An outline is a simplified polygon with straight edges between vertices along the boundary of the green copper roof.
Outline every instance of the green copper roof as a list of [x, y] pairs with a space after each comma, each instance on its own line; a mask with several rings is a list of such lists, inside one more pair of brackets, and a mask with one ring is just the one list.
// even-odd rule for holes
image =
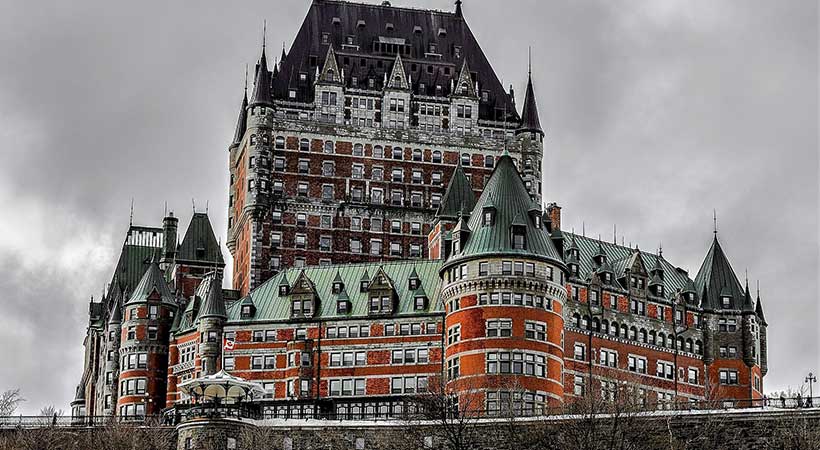
[[194, 213], [188, 228], [180, 246], [176, 259], [180, 261], [193, 262], [203, 264], [216, 264], [222, 267], [224, 263], [220, 248], [207, 214], [203, 213]]
[[701, 299], [701, 306], [707, 309], [719, 309], [723, 306], [719, 297], [728, 296], [732, 298], [732, 308], [736, 307], [743, 297], [743, 289], [718, 241], [715, 235], [712, 245], [703, 262], [694, 281]]
[[[563, 265], [563, 260], [555, 248], [545, 227], [537, 227], [533, 216], [541, 217], [539, 212], [528, 214], [532, 210], [541, 211], [537, 204], [532, 201], [524, 183], [510, 156], [506, 153], [499, 160], [471, 214], [468, 224], [471, 233], [467, 242], [461, 244], [461, 251], [452, 255], [450, 261], [480, 255], [526, 255], [549, 259]], [[521, 225], [525, 233], [526, 240], [525, 249], [513, 249], [511, 239], [511, 230], [513, 225]], [[491, 224], [483, 226], [483, 209], [491, 204], [495, 211], [494, 218]]]
[[[158, 247], [125, 244], [122, 249], [115, 272], [112, 278], [111, 289], [116, 285], [123, 289], [133, 290], [138, 283], [149, 266], [153, 253], [161, 248]], [[162, 229], [157, 229], [157, 233], [162, 233]]]
[[458, 164], [451, 177], [444, 196], [440, 205], [436, 213], [437, 217], [442, 218], [455, 219], [461, 217], [462, 213], [468, 213], [472, 211], [476, 202], [476, 199], [469, 180], [460, 164]]
[[172, 294], [155, 258], [151, 263], [140, 281], [132, 292], [127, 303], [129, 304], [137, 302], [146, 302], [153, 295], [159, 295], [161, 301], [165, 303], [176, 304], [174, 295]]
[[[228, 321], [290, 321], [290, 296], [280, 296], [278, 287], [282, 278], [287, 276], [295, 280], [303, 270], [305, 275], [312, 283], [319, 298], [319, 304], [316, 317], [326, 319], [356, 317], [368, 318], [369, 292], [361, 292], [359, 287], [362, 280], [371, 280], [367, 273], [376, 274], [381, 269], [394, 285], [398, 299], [396, 315], [409, 315], [434, 312], [443, 312], [444, 308], [439, 299], [440, 281], [438, 273], [441, 260], [408, 260], [401, 261], [306, 267], [302, 269], [288, 269], [276, 275], [251, 292], [245, 299], [228, 306]], [[414, 310], [414, 292], [409, 290], [408, 278], [415, 271], [425, 292], [430, 294], [429, 298], [433, 303], [426, 311], [420, 312]], [[344, 291], [351, 303], [350, 313], [338, 314], [336, 306], [337, 294], [333, 294], [332, 287], [337, 271], [344, 285]], [[247, 301], [249, 297], [256, 307], [256, 313], [252, 319], [240, 319], [241, 304]]]
[[208, 291], [197, 318], [198, 319], [209, 317], [223, 318], [227, 318], [225, 303], [222, 293], [222, 282], [221, 278], [212, 273], [203, 280], [202, 284], [208, 284]]
[[[632, 248], [594, 239], [571, 233], [565, 232], [565, 237], [569, 239], [571, 243], [575, 242], [579, 250], [579, 274], [586, 274], [597, 269], [592, 257], [599, 252], [599, 247], [608, 255], [607, 259], [611, 261], [616, 271], [615, 276], [619, 278], [623, 276], [627, 267], [626, 261], [636, 254], [640, 257], [644, 268], [651, 267], [654, 263], [655, 255]], [[664, 276], [663, 280], [664, 292], [672, 293], [685, 287], [690, 280], [685, 271], [674, 266], [661, 256], [657, 258], [664, 271]]]

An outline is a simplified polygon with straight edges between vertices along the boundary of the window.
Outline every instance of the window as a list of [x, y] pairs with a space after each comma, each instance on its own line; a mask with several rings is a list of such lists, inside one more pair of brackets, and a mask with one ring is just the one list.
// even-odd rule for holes
[[512, 330], [512, 319], [492, 319], [486, 321], [486, 337], [507, 337], [511, 336]]
[[381, 255], [382, 253], [382, 243], [380, 239], [371, 239], [370, 244], [370, 254], [373, 255]]
[[[326, 141], [324, 144], [323, 148], [323, 152], [326, 153], [330, 154], [334, 153], [334, 143], [331, 141]], [[335, 93], [334, 96], [335, 98]]]
[[358, 239], [351, 239], [350, 244], [350, 251], [353, 253], [361, 253], [362, 251], [362, 245], [360, 240]]
[[696, 368], [689, 367], [687, 373], [687, 382], [691, 384], [697, 384], [698, 380], [698, 369]]
[[485, 163], [484, 166], [487, 168], [493, 168], [494, 166], [494, 157], [491, 155], [485, 155], [484, 159]]
[[422, 151], [422, 150], [417, 148], [412, 150], [412, 160], [415, 161], [419, 162], [423, 160]]
[[333, 162], [331, 161], [324, 161], [322, 164], [322, 175], [325, 176], [333, 176], [335, 173], [335, 166]]
[[295, 237], [295, 247], [304, 249], [306, 246], [307, 238], [305, 234], [296, 234]]
[[479, 276], [487, 276], [489, 273], [489, 263], [487, 262], [480, 262], [479, 265]]
[[308, 182], [303, 181], [299, 181], [297, 184], [297, 196], [308, 196], [309, 190], [309, 186]]
[[330, 380], [330, 396], [344, 396], [365, 395], [365, 378], [357, 378], [355, 379], [338, 379]]
[[149, 325], [147, 328], [148, 339], [151, 340], [157, 340], [158, 336], [158, 327], [155, 325]]
[[461, 156], [461, 165], [466, 167], [470, 166], [470, 164], [471, 158], [469, 153], [462, 153]]
[[[392, 158], [398, 160], [402, 160], [403, 158], [403, 148], [399, 146], [394, 146], [392, 149]], [[394, 100], [391, 100], [391, 104], [392, 102]]]
[[300, 139], [299, 146], [299, 150], [302, 151], [309, 151], [310, 147], [310, 143], [308, 139], [302, 138], [304, 139]]
[[448, 380], [452, 380], [459, 377], [459, 373], [460, 357], [455, 357], [448, 360], [446, 364], [447, 368], [447, 374]]
[[352, 151], [353, 156], [363, 156], [363, 145], [359, 143], [355, 144], [354, 145]]
[[600, 349], [599, 353], [600, 357], [599, 360], [600, 364], [606, 366], [610, 367], [617, 368], [617, 357], [618, 355], [616, 351], [612, 350], [604, 349]]
[[326, 184], [322, 186], [322, 199], [325, 200], [333, 200], [334, 196], [334, 189], [333, 185]]
[[491, 374], [501, 373], [504, 374], [520, 374], [541, 377], [546, 377], [546, 356], [524, 352], [508, 351], [501, 351], [499, 352], [490, 352], [486, 354], [486, 373]]
[[674, 367], [673, 363], [664, 361], [658, 361], [656, 365], [656, 376], [672, 380], [674, 377]]
[[455, 325], [447, 329], [447, 340], [448, 344], [452, 344], [460, 341], [460, 333], [461, 325]]
[[645, 358], [632, 355], [628, 355], [628, 370], [634, 372], [645, 374], [647, 373], [647, 362]]
[[578, 375], [574, 375], [574, 383], [573, 392], [575, 396], [583, 396], [585, 393], [585, 381], [584, 377]]
[[330, 236], [320, 236], [319, 242], [320, 240], [319, 250], [324, 252], [328, 252], [332, 251], [332, 240]]
[[158, 306], [156, 305], [150, 305], [149, 308], [149, 314], [148, 318], [152, 320], [153, 320], [157, 319], [158, 315]]
[[531, 339], [541, 341], [546, 341], [546, 324], [539, 322], [526, 321], [525, 326], [525, 339]]
[[583, 361], [586, 359], [585, 352], [586, 348], [584, 344], [580, 343], [575, 343], [574, 348], [574, 359], [576, 360]]
[[719, 376], [720, 384], [734, 385], [738, 385], [738, 372], [735, 370], [724, 369], [719, 371]]
[[403, 175], [404, 177], [403, 169], [399, 168], [396, 168], [392, 170], [391, 175], [391, 180], [394, 182], [403, 182]]
[[309, 161], [307, 160], [299, 160], [298, 163], [298, 167], [297, 169], [299, 174], [308, 174], [309, 172]]

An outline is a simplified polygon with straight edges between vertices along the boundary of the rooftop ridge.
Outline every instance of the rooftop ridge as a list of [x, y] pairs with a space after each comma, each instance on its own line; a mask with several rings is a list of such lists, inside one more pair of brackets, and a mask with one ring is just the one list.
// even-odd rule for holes
[[455, 12], [432, 8], [431, 9], [411, 7], [412, 6], [396, 6], [391, 4], [373, 3], [358, 2], [343, 0], [323, 0], [323, 3], [328, 4], [352, 5], [380, 9], [387, 9], [417, 12], [425, 12], [456, 17], [460, 17]]

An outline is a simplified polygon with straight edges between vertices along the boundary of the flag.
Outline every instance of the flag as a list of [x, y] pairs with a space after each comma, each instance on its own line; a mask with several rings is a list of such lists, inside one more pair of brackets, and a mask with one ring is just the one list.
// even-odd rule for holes
[[225, 338], [224, 340], [223, 349], [226, 350], [233, 350], [234, 348], [235, 342], [232, 340]]

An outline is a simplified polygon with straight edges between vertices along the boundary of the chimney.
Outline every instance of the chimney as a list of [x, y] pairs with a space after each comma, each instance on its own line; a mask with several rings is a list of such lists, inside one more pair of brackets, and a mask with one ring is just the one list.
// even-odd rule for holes
[[163, 219], [163, 255], [161, 263], [172, 263], [174, 262], [177, 249], [177, 237], [178, 219], [174, 217], [173, 212], [169, 212], [168, 216]]
[[561, 230], [561, 207], [557, 205], [558, 204], [553, 202], [547, 205], [547, 212], [549, 216], [551, 224], [551, 228], [554, 230]]

